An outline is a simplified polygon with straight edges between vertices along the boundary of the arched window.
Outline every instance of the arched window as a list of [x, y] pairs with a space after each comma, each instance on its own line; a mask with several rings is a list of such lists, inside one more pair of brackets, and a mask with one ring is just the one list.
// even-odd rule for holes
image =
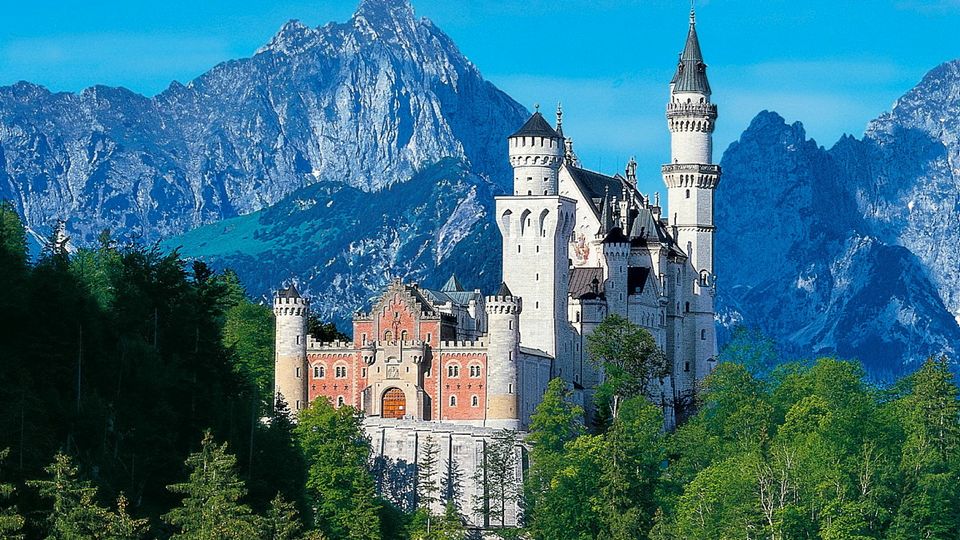
[[338, 396], [337, 399], [337, 407], [343, 407], [345, 403], [345, 400], [343, 396]]
[[688, 188], [685, 193], [686, 198], [689, 199], [691, 194], [690, 190]]
[[449, 399], [449, 403], [450, 407], [456, 407], [457, 405], [457, 398], [455, 395], [451, 395]]
[[481, 366], [477, 365], [471, 365], [469, 368], [469, 373], [471, 378], [479, 378], [481, 375]]
[[474, 407], [478, 407], [479, 405], [479, 397], [475, 395], [474, 394], [471, 398], [471, 406]]
[[401, 333], [401, 341], [407, 341], [408, 333], [405, 329]]
[[685, 372], [689, 372], [690, 370], [690, 364], [689, 362], [685, 362], [684, 366], [684, 370]]
[[702, 340], [706, 340], [706, 331], [705, 329], [701, 329], [700, 334], [700, 339]]
[[344, 365], [335, 366], [335, 378], [342, 379], [347, 377], [347, 367]]
[[448, 372], [448, 378], [458, 378], [460, 371], [458, 364], [450, 364], [447, 366]]
[[324, 366], [322, 366], [316, 365], [318, 366], [313, 366], [313, 377], [316, 379], [324, 378], [325, 376], [325, 370]]
[[384, 332], [384, 342], [388, 342], [392, 341], [393, 336], [392, 331], [388, 330]]

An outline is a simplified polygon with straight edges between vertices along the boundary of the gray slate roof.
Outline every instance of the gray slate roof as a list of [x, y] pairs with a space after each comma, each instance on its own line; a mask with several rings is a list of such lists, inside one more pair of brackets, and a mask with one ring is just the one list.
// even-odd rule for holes
[[563, 138], [545, 119], [540, 112], [535, 112], [519, 131], [510, 136], [510, 138], [527, 136], [559, 139]]
[[673, 93], [685, 92], [701, 93], [707, 95], [711, 95], [711, 90], [706, 73], [707, 67], [704, 61], [696, 30], [694, 13], [691, 13], [691, 21], [685, 46], [672, 81], [674, 85]]
[[288, 287], [278, 291], [277, 296], [282, 299], [298, 299], [302, 298], [299, 292], [294, 284], [292, 284]]

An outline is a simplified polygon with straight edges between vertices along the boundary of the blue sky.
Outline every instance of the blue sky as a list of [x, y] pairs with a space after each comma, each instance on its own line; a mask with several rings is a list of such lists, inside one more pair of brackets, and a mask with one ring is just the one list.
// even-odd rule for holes
[[[761, 109], [777, 110], [790, 121], [801, 120], [812, 137], [828, 147], [845, 132], [860, 136], [867, 122], [885, 110], [933, 66], [960, 56], [960, 0], [699, 0], [698, 5], [700, 36], [720, 112], [716, 158]], [[566, 132], [575, 138], [577, 150], [587, 167], [618, 170], [632, 154], [637, 156], [648, 189], [659, 189], [658, 167], [669, 155], [663, 115], [667, 84], [686, 33], [689, 0], [462, 0], [413, 0], [418, 15], [432, 19], [451, 36], [488, 79], [529, 107], [538, 102], [551, 111], [559, 99], [565, 106]], [[269, 40], [286, 20], [295, 18], [314, 26], [348, 19], [356, 6], [355, 0], [167, 0], [163, 2], [103, 0], [35, 0], [4, 6], [0, 26], [0, 86], [25, 79], [61, 91], [76, 91], [94, 84], [120, 85], [151, 96], [175, 80], [186, 82], [223, 60], [247, 56]]]

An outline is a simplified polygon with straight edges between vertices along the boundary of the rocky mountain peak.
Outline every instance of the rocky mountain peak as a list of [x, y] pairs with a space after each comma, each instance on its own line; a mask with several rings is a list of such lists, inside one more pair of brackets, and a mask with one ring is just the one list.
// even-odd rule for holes
[[415, 30], [417, 26], [417, 20], [415, 19], [413, 7], [408, 0], [362, 0], [352, 20], [355, 27], [372, 36], [384, 39], [391, 39]]
[[286, 54], [292, 54], [303, 51], [305, 48], [314, 42], [318, 35], [318, 31], [310, 27], [298, 20], [291, 20], [286, 23], [272, 39], [269, 43], [256, 52], [257, 54], [268, 51], [280, 52]]

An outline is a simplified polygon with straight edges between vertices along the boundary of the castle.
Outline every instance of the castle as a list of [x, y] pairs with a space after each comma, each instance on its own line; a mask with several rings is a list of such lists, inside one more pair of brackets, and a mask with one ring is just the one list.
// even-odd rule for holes
[[465, 289], [454, 276], [438, 291], [395, 280], [368, 312], [355, 315], [352, 342], [319, 343], [306, 333], [308, 302], [292, 285], [276, 295], [276, 391], [294, 409], [301, 409], [314, 399], [327, 398], [336, 406], [350, 405], [362, 410], [377, 454], [413, 464], [425, 436], [441, 441], [441, 461], [458, 463], [467, 474], [482, 460], [482, 447], [496, 429], [526, 430], [549, 380], [560, 376], [589, 410], [593, 393], [604, 376], [587, 356], [587, 337], [607, 315], [617, 314], [648, 330], [669, 361], [668, 376], [659, 379], [650, 393], [663, 407], [668, 428], [688, 414], [698, 383], [712, 370], [716, 360], [713, 257], [714, 232], [713, 201], [721, 170], [712, 160], [712, 136], [717, 117], [696, 30], [695, 14], [691, 12], [688, 36], [670, 87], [666, 116], [672, 139], [670, 163], [661, 168], [669, 192], [669, 213], [637, 189], [636, 164], [632, 159], [622, 175], [608, 176], [582, 168], [562, 127], [562, 111], [558, 109], [555, 128], [537, 111], [508, 141], [508, 156], [514, 172], [513, 194], [496, 198], [496, 221], [502, 237], [502, 286], [490, 296]]

